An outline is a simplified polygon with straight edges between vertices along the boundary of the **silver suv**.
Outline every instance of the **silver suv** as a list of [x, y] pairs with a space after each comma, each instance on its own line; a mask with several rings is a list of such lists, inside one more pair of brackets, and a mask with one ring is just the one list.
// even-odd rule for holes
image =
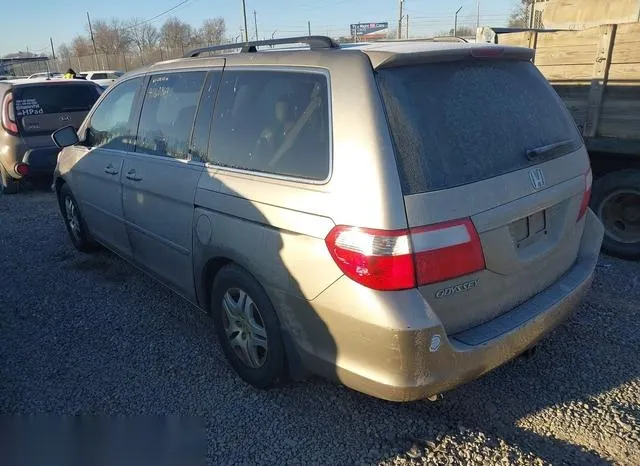
[[589, 288], [603, 235], [601, 224], [588, 208], [592, 174], [583, 142], [563, 104], [531, 62], [531, 49], [446, 43], [379, 43], [341, 50], [330, 38], [291, 38], [291, 42], [307, 42], [307, 49], [261, 50], [262, 45], [279, 45], [285, 41], [245, 44], [241, 52], [222, 55], [220, 46], [196, 51], [184, 59], [161, 63], [124, 76], [100, 98], [78, 132], [64, 128], [52, 136], [61, 148], [54, 186], [71, 240], [80, 251], [90, 251], [98, 242], [134, 263], [210, 314], [230, 365], [250, 384], [264, 389], [311, 372], [341, 381], [349, 387], [385, 399], [403, 401], [433, 396], [479, 376], [528, 350], [573, 311]]

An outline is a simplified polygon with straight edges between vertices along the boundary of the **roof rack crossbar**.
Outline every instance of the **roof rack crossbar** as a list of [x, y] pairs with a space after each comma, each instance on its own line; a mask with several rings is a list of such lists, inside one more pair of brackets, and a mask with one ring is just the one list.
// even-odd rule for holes
[[338, 44], [330, 37], [322, 36], [301, 36], [299, 37], [283, 38], [249, 42], [234, 43], [205, 47], [193, 50], [184, 55], [185, 58], [190, 58], [197, 57], [201, 54], [207, 52], [219, 51], [236, 49], [240, 48], [242, 53], [252, 53], [257, 51], [257, 47], [264, 46], [269, 46], [291, 44], [308, 44], [311, 50], [324, 49], [333, 49], [340, 48]]

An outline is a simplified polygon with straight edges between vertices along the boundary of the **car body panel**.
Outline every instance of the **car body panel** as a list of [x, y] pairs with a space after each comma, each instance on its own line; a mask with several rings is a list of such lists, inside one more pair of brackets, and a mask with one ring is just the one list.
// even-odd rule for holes
[[162, 157], [133, 153], [128, 153], [124, 158], [122, 179], [122, 200], [123, 212], [129, 239], [135, 261], [152, 271], [184, 295], [194, 299], [194, 288], [192, 247], [194, 198], [198, 180], [203, 169], [203, 165]]
[[434, 311], [416, 290], [386, 293], [363, 289], [344, 276], [312, 302], [315, 315], [312, 321], [319, 319], [325, 324], [333, 341], [314, 341], [315, 345], [301, 345], [302, 359], [323, 376], [334, 378], [355, 389], [373, 396], [393, 401], [407, 401], [421, 399], [444, 392], [480, 376], [515, 357], [537, 343], [544, 336], [569, 316], [586, 294], [591, 283], [604, 231], [597, 217], [589, 211], [576, 262], [558, 281], [502, 316], [465, 332], [448, 333]]
[[[494, 318], [533, 296], [557, 280], [576, 260], [584, 222], [576, 222], [586, 186], [584, 174], [588, 169], [588, 158], [584, 147], [575, 153], [538, 165], [547, 177], [547, 189], [535, 189], [529, 180], [529, 168], [459, 187], [407, 196], [407, 215], [410, 226], [427, 225], [457, 218], [471, 218], [481, 240], [486, 268], [480, 272], [451, 280], [419, 287], [421, 291], [440, 317], [447, 332], [460, 332]], [[449, 286], [473, 284], [468, 290], [451, 295], [440, 296]], [[534, 231], [533, 220], [540, 218], [540, 227]], [[520, 239], [517, 228], [525, 228]]]
[[[97, 148], [89, 151], [85, 148], [77, 147], [79, 155], [69, 170], [71, 176], [67, 179], [74, 193], [78, 193], [78, 199], [79, 207], [92, 234], [96, 239], [110, 248], [115, 250], [124, 257], [131, 258], [133, 254], [124, 217], [122, 198], [123, 193], [121, 179], [123, 172], [126, 152], [114, 150]], [[60, 171], [63, 177], [66, 172]]]
[[[209, 241], [205, 241], [202, 235], [196, 237], [200, 249], [210, 248], [219, 251], [242, 251], [241, 263], [255, 274], [260, 282], [267, 288], [311, 300], [342, 275], [335, 263], [327, 253], [324, 239], [335, 224], [330, 218], [304, 212], [280, 202], [284, 199], [292, 200], [301, 193], [309, 204], [322, 204], [326, 198], [326, 193], [313, 190], [302, 193], [285, 185], [274, 184], [272, 180], [256, 178], [250, 181], [250, 177], [216, 170], [210, 168], [201, 176], [196, 197], [197, 213], [194, 221], [197, 229], [199, 224], [210, 225], [211, 233]], [[259, 200], [253, 200], [249, 187], [255, 189], [261, 186], [263, 190]], [[304, 270], [314, 270], [313, 274], [295, 273]]]

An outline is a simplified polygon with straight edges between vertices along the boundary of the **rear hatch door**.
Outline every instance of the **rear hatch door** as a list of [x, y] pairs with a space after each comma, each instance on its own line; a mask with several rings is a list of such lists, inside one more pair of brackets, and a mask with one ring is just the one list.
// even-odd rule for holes
[[[527, 300], [556, 281], [576, 260], [584, 222], [579, 217], [590, 173], [587, 155], [574, 123], [561, 100], [529, 60], [473, 58], [470, 54], [463, 59], [389, 67], [376, 71], [396, 149], [396, 157], [403, 188], [408, 224], [412, 229], [466, 218], [477, 232], [485, 263], [485, 269], [422, 284], [419, 289], [450, 333], [463, 331], [492, 319]], [[464, 261], [464, 255], [454, 254], [451, 260]]]
[[14, 102], [19, 129], [28, 148], [35, 148], [53, 145], [50, 136], [52, 132], [64, 126], [71, 125], [75, 128], [79, 128], [88, 112], [100, 95], [100, 89], [94, 85], [89, 85], [85, 82], [71, 83], [66, 82], [62, 83], [37, 83], [14, 87]]

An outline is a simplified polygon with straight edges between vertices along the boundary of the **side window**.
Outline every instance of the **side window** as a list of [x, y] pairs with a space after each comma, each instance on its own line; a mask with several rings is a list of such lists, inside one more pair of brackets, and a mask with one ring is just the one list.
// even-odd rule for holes
[[119, 150], [131, 150], [131, 145], [135, 136], [136, 117], [134, 109], [135, 96], [144, 78], [140, 77], [128, 80], [117, 85], [98, 106], [92, 116], [85, 135], [85, 145], [92, 147], [100, 147]]
[[150, 80], [144, 99], [138, 130], [136, 152], [154, 155], [171, 157], [179, 159], [188, 159], [190, 138], [198, 103], [202, 90], [206, 72], [184, 72], [153, 75]]
[[107, 79], [107, 74], [105, 73], [95, 73], [92, 75], [92, 79]]
[[325, 180], [329, 174], [330, 158], [330, 127], [327, 78], [324, 74], [298, 71], [248, 71], [225, 71], [220, 85], [214, 114], [212, 135], [207, 158], [210, 163], [228, 167], [315, 180]]

